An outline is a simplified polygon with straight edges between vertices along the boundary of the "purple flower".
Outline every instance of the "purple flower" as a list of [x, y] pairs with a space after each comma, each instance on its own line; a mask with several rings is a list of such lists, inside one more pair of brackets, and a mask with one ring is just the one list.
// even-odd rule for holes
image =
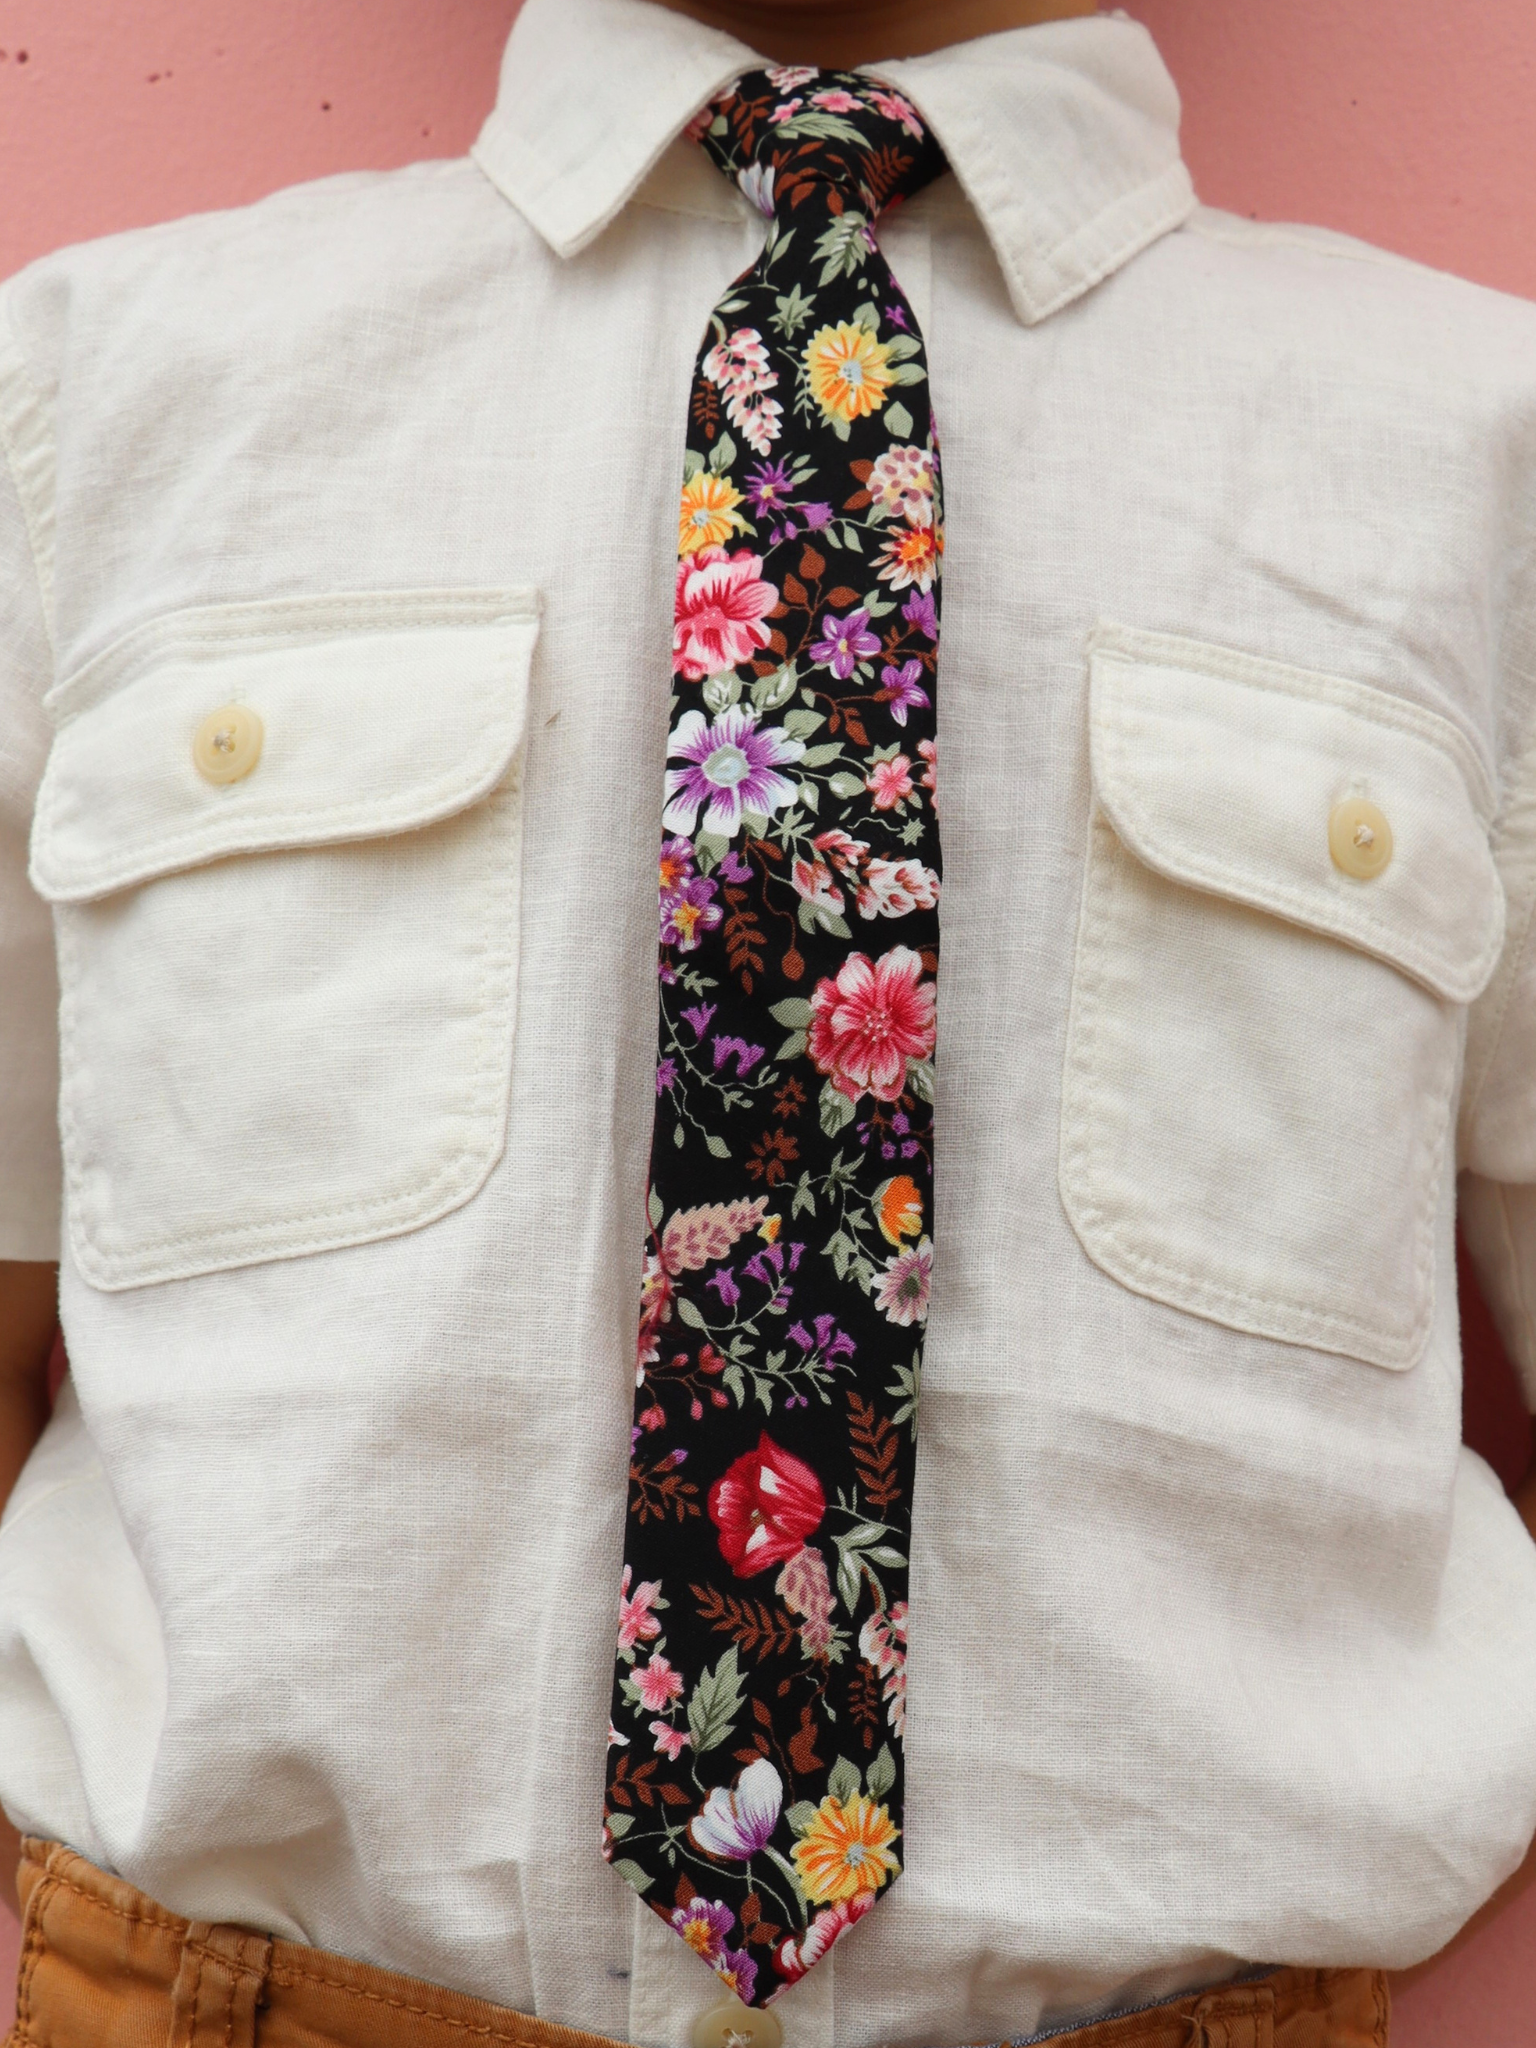
[[671, 1915], [671, 1925], [703, 1959], [712, 1963], [719, 1957], [735, 1925], [735, 1916], [731, 1908], [723, 1902], [707, 1902], [697, 1893], [686, 1907], [677, 1907]]
[[730, 1267], [720, 1267], [705, 1284], [718, 1292], [723, 1306], [727, 1308], [734, 1307], [741, 1298], [741, 1292]]
[[755, 514], [760, 517], [770, 512], [783, 510], [792, 498], [792, 485], [785, 463], [781, 461], [771, 464], [761, 462], [748, 479], [745, 495]]
[[719, 872], [727, 881], [738, 885], [746, 883], [751, 877], [751, 866], [734, 849], [729, 851], [719, 865]]
[[799, 509], [809, 529], [819, 531], [827, 526], [833, 518], [833, 507], [827, 503], [818, 502], [801, 505]]
[[891, 1127], [899, 1136], [905, 1136], [910, 1130], [910, 1121], [905, 1112], [898, 1112], [891, 1118]]
[[887, 664], [882, 670], [882, 695], [889, 703], [892, 718], [899, 726], [906, 727], [908, 709], [929, 706], [930, 697], [918, 684], [923, 671], [922, 663], [917, 658], [909, 658], [899, 669]]
[[696, 1039], [701, 1040], [715, 1012], [716, 1005], [700, 1003], [683, 1009], [681, 1014], [694, 1030]]
[[723, 912], [715, 902], [716, 884], [710, 878], [695, 876], [660, 901], [661, 944], [677, 947], [681, 951], [697, 950], [704, 933], [716, 927], [722, 922]]
[[658, 1064], [656, 1072], [656, 1091], [658, 1096], [675, 1085], [677, 1077], [676, 1063], [670, 1058], [664, 1058]]
[[903, 1159], [910, 1159], [916, 1156], [920, 1150], [920, 1143], [914, 1139], [910, 1139], [902, 1143], [901, 1152]]
[[898, 303], [887, 306], [884, 310], [886, 323], [902, 331], [909, 331], [909, 324], [905, 308]]
[[704, 830], [730, 839], [740, 827], [743, 809], [769, 816], [795, 796], [795, 785], [774, 770], [801, 758], [805, 744], [777, 728], [758, 730], [758, 713], [739, 704], [726, 709], [709, 725], [699, 710], [690, 709], [681, 716], [669, 742], [669, 758], [680, 758], [686, 766], [666, 769], [664, 825], [669, 831], [693, 833], [701, 806], [705, 806]]
[[742, 1771], [734, 1790], [716, 1786], [688, 1826], [694, 1844], [708, 1854], [743, 1863], [759, 1852], [773, 1836], [783, 1802], [783, 1781], [771, 1761], [761, 1757]]
[[766, 1052], [763, 1046], [749, 1044], [740, 1037], [716, 1035], [713, 1048], [713, 1067], [717, 1072], [734, 1053], [737, 1060], [737, 1079], [745, 1079]]
[[745, 1949], [737, 1950], [726, 1949], [721, 1952], [714, 1965], [717, 1975], [727, 1982], [743, 2004], [750, 2001], [755, 1991], [758, 1965]]
[[860, 607], [841, 620], [830, 614], [822, 622], [823, 639], [808, 649], [813, 660], [828, 667], [838, 680], [849, 680], [858, 662], [880, 653], [880, 640], [869, 629], [869, 615], [866, 608]]
[[781, 1246], [774, 1244], [755, 1254], [746, 1264], [744, 1270], [748, 1277], [759, 1284], [776, 1291], [782, 1278], [784, 1270], [784, 1253]]
[[902, 617], [933, 641], [938, 639], [938, 624], [936, 604], [933, 593], [914, 589], [902, 608]]

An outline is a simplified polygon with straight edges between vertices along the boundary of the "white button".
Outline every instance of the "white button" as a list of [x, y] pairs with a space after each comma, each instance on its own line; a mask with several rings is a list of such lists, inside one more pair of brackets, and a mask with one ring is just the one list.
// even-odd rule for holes
[[204, 778], [216, 784], [228, 784], [240, 780], [252, 771], [260, 759], [264, 737], [263, 721], [246, 705], [228, 705], [209, 714], [199, 726], [193, 742], [194, 763]]
[[1393, 836], [1388, 820], [1377, 806], [1362, 798], [1351, 798], [1339, 803], [1329, 819], [1329, 844], [1332, 860], [1342, 873], [1360, 880], [1373, 880], [1387, 868], [1393, 858]]
[[692, 2035], [692, 2048], [782, 2048], [783, 2028], [777, 2017], [768, 2009], [750, 2008], [733, 1998], [704, 2013], [695, 2024]]

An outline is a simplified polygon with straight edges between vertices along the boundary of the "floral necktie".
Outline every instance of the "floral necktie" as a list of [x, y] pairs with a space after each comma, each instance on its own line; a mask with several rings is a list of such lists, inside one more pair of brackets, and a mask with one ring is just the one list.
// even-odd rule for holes
[[810, 1969], [900, 1873], [909, 1518], [922, 1338], [929, 1294], [939, 845], [933, 733], [942, 523], [938, 465], [918, 326], [871, 232], [875, 218], [945, 169], [941, 152], [904, 96], [860, 75], [781, 67], [743, 75], [689, 130], [768, 219], [764, 251], [713, 312], [690, 394], [675, 599], [674, 698], [660, 847], [660, 1043], [604, 1846], [617, 1869], [746, 2003], [760, 2005]]

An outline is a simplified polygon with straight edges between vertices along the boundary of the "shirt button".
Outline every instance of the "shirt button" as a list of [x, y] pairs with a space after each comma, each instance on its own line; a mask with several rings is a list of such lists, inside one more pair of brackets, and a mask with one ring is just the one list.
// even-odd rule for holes
[[261, 755], [264, 736], [262, 721], [247, 705], [228, 705], [209, 714], [199, 726], [193, 742], [194, 763], [205, 779], [216, 784], [228, 784], [240, 780], [254, 769]]
[[1393, 839], [1389, 822], [1378, 807], [1363, 798], [1349, 798], [1337, 805], [1329, 820], [1329, 848], [1334, 865], [1345, 874], [1359, 880], [1371, 880], [1383, 873], [1393, 858]]
[[747, 2007], [737, 2000], [732, 1999], [705, 2012], [694, 2025], [692, 2036], [692, 2048], [781, 2048], [783, 2033], [782, 2024], [770, 2010]]

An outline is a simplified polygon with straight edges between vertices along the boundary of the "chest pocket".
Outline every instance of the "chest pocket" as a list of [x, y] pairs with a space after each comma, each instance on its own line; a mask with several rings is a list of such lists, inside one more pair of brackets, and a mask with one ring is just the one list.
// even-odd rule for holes
[[36, 809], [31, 868], [34, 887], [55, 906], [61, 982], [61, 1111], [69, 1239], [78, 1268], [97, 1288], [121, 1289], [381, 1238], [421, 1226], [464, 1203], [481, 1186], [504, 1145], [516, 984], [521, 832], [521, 751], [539, 603], [533, 590], [370, 595], [207, 608], [173, 615], [131, 635], [53, 693], [58, 728]]
[[1503, 941], [1504, 899], [1487, 841], [1494, 796], [1474, 750], [1450, 723], [1376, 689], [1178, 640], [1101, 627], [1091, 652], [1092, 811], [1064, 1079], [1059, 1183], [1068, 1215], [1089, 1257], [1126, 1287], [1240, 1330], [1403, 1369], [1423, 1352], [1434, 1310], [1435, 1228], [1467, 1006], [1489, 981]]

